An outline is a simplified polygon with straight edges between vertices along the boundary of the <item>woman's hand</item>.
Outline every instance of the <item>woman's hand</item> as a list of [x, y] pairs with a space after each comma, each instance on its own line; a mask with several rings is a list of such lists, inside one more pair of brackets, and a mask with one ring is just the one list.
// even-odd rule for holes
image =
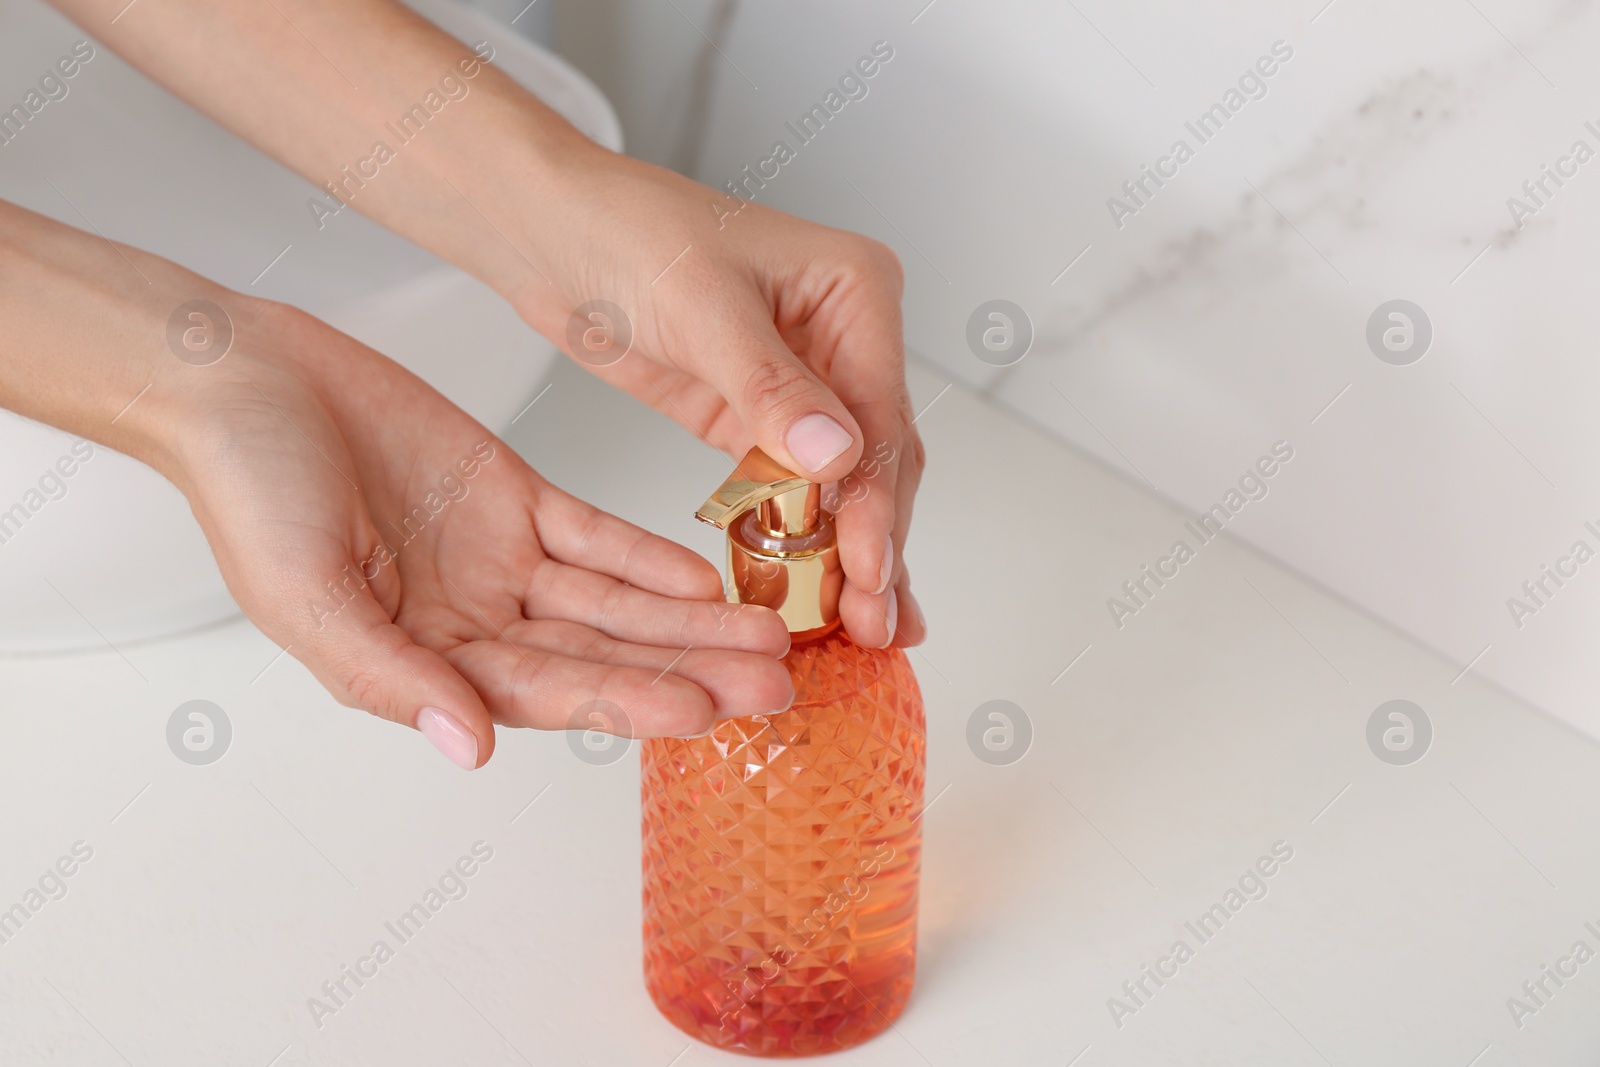
[[[108, 45], [180, 96], [323, 188], [339, 189], [353, 207], [497, 288], [541, 332], [593, 367], [613, 353], [581, 350], [584, 331], [604, 324], [573, 314], [591, 300], [620, 306], [632, 324], [633, 348], [618, 363], [594, 369], [737, 458], [753, 443], [801, 474], [838, 485], [840, 549], [846, 578], [840, 613], [850, 634], [862, 645], [916, 644], [926, 633], [901, 557], [923, 460], [906, 393], [899, 305], [901, 278], [895, 255], [876, 242], [741, 201], [662, 169], [603, 150], [497, 68], [490, 50], [477, 54], [393, 0], [281, 0], [267, 5], [166, 0], [120, 22]], [[403, 159], [359, 184], [347, 168], [372, 155], [397, 115], [411, 114], [427, 96], [450, 100], [403, 149]], [[114, 21], [126, 0], [54, 0], [86, 28]], [[336, 68], [310, 41], [341, 42]]]
[[[736, 458], [756, 444], [780, 462], [815, 480], [838, 483], [830, 498], [836, 512], [842, 563], [848, 580], [839, 605], [846, 630], [865, 646], [916, 645], [926, 633], [901, 557], [924, 459], [906, 389], [900, 314], [901, 269], [893, 252], [876, 242], [719, 194], [684, 177], [592, 146], [571, 146], [557, 189], [544, 193], [560, 210], [541, 213], [521, 235], [533, 267], [507, 295], [529, 322], [599, 376], [636, 396]], [[613, 322], [614, 311], [584, 306], [597, 300], [620, 307], [627, 322]]]
[[639, 737], [704, 733], [717, 719], [787, 708], [794, 691], [779, 658], [788, 648], [788, 633], [776, 614], [761, 608], [727, 609], [716, 570], [689, 550], [600, 512], [549, 484], [494, 436], [401, 366], [290, 307], [231, 299], [238, 334], [227, 358], [209, 367], [184, 369], [182, 417], [174, 428], [175, 478], [191, 503], [236, 600], [263, 631], [309, 667], [339, 701], [419, 729], [452, 760], [469, 769], [486, 762], [495, 743], [492, 723], [562, 730], [591, 708], [615, 719], [614, 731]]

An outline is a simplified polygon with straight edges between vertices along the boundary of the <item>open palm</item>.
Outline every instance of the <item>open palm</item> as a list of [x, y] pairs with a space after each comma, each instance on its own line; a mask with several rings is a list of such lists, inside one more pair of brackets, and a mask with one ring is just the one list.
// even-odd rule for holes
[[719, 718], [781, 710], [793, 695], [780, 661], [790, 641], [781, 619], [765, 609], [724, 605], [717, 571], [696, 554], [583, 503], [544, 480], [505, 444], [405, 369], [307, 315], [274, 305], [241, 332], [233, 353], [204, 372], [205, 418], [192, 433], [186, 492], [236, 600], [265, 633], [308, 666], [340, 701], [422, 730], [448, 757], [471, 769], [493, 752], [493, 724], [565, 729], [578, 714], [600, 706], [616, 731], [641, 737], [705, 732]]

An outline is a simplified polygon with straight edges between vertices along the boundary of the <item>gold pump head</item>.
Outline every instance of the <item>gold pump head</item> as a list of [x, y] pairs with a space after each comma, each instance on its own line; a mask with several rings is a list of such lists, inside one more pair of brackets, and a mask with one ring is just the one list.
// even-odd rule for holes
[[714, 494], [695, 512], [698, 519], [728, 532], [729, 563], [726, 592], [729, 602], [757, 604], [777, 611], [793, 634], [806, 637], [820, 635], [837, 625], [839, 596], [843, 581], [832, 518], [821, 506], [821, 486], [791, 472], [758, 448], [752, 448]]

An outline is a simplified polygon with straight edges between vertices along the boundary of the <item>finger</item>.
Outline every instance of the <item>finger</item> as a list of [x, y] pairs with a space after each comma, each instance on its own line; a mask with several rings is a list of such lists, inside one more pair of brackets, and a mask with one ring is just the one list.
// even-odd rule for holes
[[919, 603], [910, 588], [910, 573], [903, 573], [896, 587], [897, 602], [899, 606], [897, 635], [894, 641], [895, 647], [911, 647], [921, 644], [927, 637], [927, 624]]
[[705, 733], [717, 720], [719, 709], [741, 704], [739, 715], [768, 702], [783, 704], [782, 692], [774, 693], [770, 672], [784, 670], [771, 658], [739, 653], [719, 653], [742, 658], [739, 664], [718, 664], [724, 690], [719, 699], [696, 682], [674, 671], [674, 650], [654, 649], [656, 663], [595, 661], [586, 655], [618, 655], [616, 643], [600, 634], [552, 636], [550, 629], [574, 624], [513, 624], [525, 641], [530, 640], [529, 626], [545, 628], [533, 634], [545, 642], [567, 641], [573, 651], [584, 651], [584, 656], [564, 655], [533, 644], [501, 640], [472, 642], [448, 652], [449, 661], [479, 690], [495, 720], [510, 725], [552, 730], [595, 727], [634, 737], [694, 736]]
[[885, 648], [890, 646], [909, 647], [922, 643], [926, 636], [926, 623], [920, 604], [910, 590], [910, 576], [903, 569], [894, 587], [882, 594], [869, 594], [847, 584], [841, 594], [840, 610], [841, 620], [853, 640], [864, 647]]
[[590, 505], [548, 484], [541, 486], [539, 504], [533, 515], [539, 541], [548, 555], [562, 563], [600, 573], [663, 596], [699, 600], [722, 600], [722, 581], [715, 567], [690, 549], [653, 534]]
[[597, 727], [626, 737], [687, 736], [707, 730], [715, 721], [712, 698], [699, 686], [673, 674], [658, 678], [661, 672], [633, 666], [612, 666], [501, 640], [470, 641], [446, 653], [448, 660], [477, 688], [495, 721], [508, 725], [548, 730]]
[[914, 646], [924, 642], [927, 632], [926, 621], [920, 605], [911, 588], [911, 577], [905, 562], [905, 545], [912, 519], [915, 499], [925, 462], [923, 446], [915, 427], [910, 426], [904, 439], [905, 447], [896, 482], [895, 542], [899, 547], [899, 563], [894, 583], [897, 605], [897, 634], [893, 644], [899, 647]]
[[922, 465], [921, 442], [898, 401], [883, 401], [858, 408], [860, 420], [872, 436], [868, 457], [839, 485], [835, 516], [841, 561], [848, 582], [841, 595], [841, 619], [853, 639], [867, 647], [885, 647], [892, 642], [898, 624], [900, 601], [895, 591], [903, 574], [902, 554]]
[[415, 644], [402, 628], [394, 624], [368, 591], [362, 588], [333, 613], [322, 614], [319, 627], [292, 644], [292, 650], [341, 703], [419, 730], [440, 752], [468, 771], [483, 765], [494, 751], [495, 735], [489, 712], [472, 685], [438, 653]]
[[787, 468], [818, 482], [838, 479], [854, 465], [861, 451], [861, 431], [845, 404], [791, 352], [773, 323], [772, 310], [753, 295], [731, 297], [728, 306], [703, 314], [680, 343], [672, 343], [664, 357], [712, 385], [723, 396], [757, 446]]
[[782, 657], [789, 649], [789, 633], [782, 619], [773, 610], [753, 605], [731, 605], [720, 601], [688, 600], [669, 597], [638, 588], [596, 572], [559, 563], [537, 568], [521, 610], [527, 619], [570, 620], [622, 641], [665, 647], [722, 648]]
[[891, 640], [899, 609], [893, 594], [914, 495], [921, 469], [921, 445], [915, 434], [906, 384], [899, 300], [903, 279], [897, 258], [887, 247], [852, 236], [832, 252], [835, 276], [827, 297], [813, 313], [807, 347], [826, 355], [830, 378], [864, 434], [863, 452], [855, 468], [840, 479], [836, 517], [841, 561], [848, 583], [840, 605], [846, 628], [857, 642], [881, 648]]
[[863, 647], [881, 649], [891, 645], [898, 623], [898, 602], [896, 590], [890, 589], [881, 594], [866, 593], [847, 583], [841, 592], [839, 609], [841, 622], [852, 640]]
[[795, 694], [788, 668], [773, 657], [757, 653], [695, 647], [674, 648], [619, 641], [580, 624], [553, 619], [515, 623], [506, 629], [506, 638], [520, 647], [611, 666], [644, 668], [652, 672], [654, 686], [670, 674], [696, 684], [711, 697], [714, 716], [721, 719], [767, 714], [789, 707]]
[[904, 440], [906, 446], [895, 488], [896, 496], [896, 542], [900, 548], [900, 560], [895, 585], [898, 609], [898, 631], [894, 644], [900, 647], [920, 645], [927, 636], [926, 620], [920, 605], [911, 588], [911, 576], [905, 562], [904, 550], [913, 514], [915, 498], [925, 465], [925, 452], [915, 425], [910, 425]]
[[868, 436], [866, 451], [858, 465], [836, 485], [833, 511], [840, 548], [840, 559], [848, 582], [865, 592], [882, 595], [892, 586], [910, 516], [899, 506], [902, 500], [909, 504], [920, 476], [914, 464], [906, 464], [906, 415], [894, 400], [868, 402], [856, 408], [856, 415]]

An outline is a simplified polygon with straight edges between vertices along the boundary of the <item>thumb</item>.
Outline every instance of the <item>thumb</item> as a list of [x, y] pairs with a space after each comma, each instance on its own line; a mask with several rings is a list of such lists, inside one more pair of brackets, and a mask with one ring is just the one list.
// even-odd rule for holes
[[863, 448], [860, 427], [840, 399], [792, 353], [772, 323], [770, 310], [760, 304], [741, 309], [734, 323], [718, 322], [710, 336], [688, 346], [688, 354], [674, 360], [717, 390], [739, 418], [752, 441], [776, 461], [815, 481], [826, 482], [844, 477], [859, 459]]
[[307, 653], [298, 656], [341, 704], [362, 709], [394, 722], [417, 729], [442, 754], [463, 769], [472, 770], [486, 763], [496, 743], [492, 721], [477, 691], [437, 653], [414, 643], [408, 633], [395, 623], [369, 593], [345, 602], [338, 614], [320, 619], [321, 627], [312, 631]]

